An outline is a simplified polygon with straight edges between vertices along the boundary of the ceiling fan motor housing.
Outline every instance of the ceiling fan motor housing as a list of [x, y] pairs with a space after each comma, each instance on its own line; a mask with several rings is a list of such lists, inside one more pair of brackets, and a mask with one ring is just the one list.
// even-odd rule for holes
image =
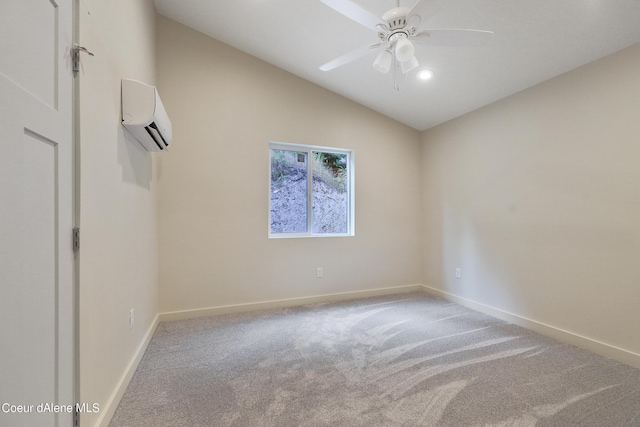
[[407, 28], [407, 15], [410, 11], [410, 9], [406, 7], [396, 7], [386, 12], [381, 18], [387, 23], [387, 27], [385, 30], [378, 33], [380, 40], [387, 41], [393, 38], [397, 38], [403, 35], [407, 37], [414, 34], [416, 30], [413, 26]]

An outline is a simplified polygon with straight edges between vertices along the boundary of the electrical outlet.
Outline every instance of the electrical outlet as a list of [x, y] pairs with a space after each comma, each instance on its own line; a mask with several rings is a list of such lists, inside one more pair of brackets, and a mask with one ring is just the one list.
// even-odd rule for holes
[[317, 268], [317, 278], [323, 278], [323, 269], [324, 268], [321, 267]]
[[131, 309], [129, 312], [129, 328], [132, 329], [135, 323], [134, 309]]
[[462, 269], [460, 268], [456, 268], [455, 271], [455, 276], [457, 279], [461, 279], [462, 275]]

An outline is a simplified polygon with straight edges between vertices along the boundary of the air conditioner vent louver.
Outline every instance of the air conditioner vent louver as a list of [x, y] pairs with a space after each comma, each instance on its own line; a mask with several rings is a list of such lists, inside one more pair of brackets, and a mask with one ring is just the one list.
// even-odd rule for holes
[[155, 123], [151, 123], [150, 125], [145, 127], [145, 129], [160, 150], [164, 150], [164, 149], [168, 148], [168, 144], [162, 135], [158, 131], [157, 127]]

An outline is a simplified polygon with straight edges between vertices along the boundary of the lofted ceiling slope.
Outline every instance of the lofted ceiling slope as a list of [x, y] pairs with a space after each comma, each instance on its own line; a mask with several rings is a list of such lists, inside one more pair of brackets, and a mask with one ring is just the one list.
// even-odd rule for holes
[[[378, 40], [377, 34], [329, 8], [319, 0], [154, 0], [159, 13], [307, 80], [421, 131], [437, 125], [639, 42], [640, 38], [640, 0], [444, 0], [438, 10], [422, 28], [454, 28], [487, 30], [495, 32], [489, 43], [480, 47], [433, 47], [416, 45], [416, 56], [421, 66], [399, 79], [400, 90], [395, 90], [391, 74], [379, 74], [371, 67], [376, 55], [372, 54], [325, 73], [319, 69], [321, 65], [349, 51]], [[379, 17], [397, 5], [397, 0], [357, 0], [359, 4]], [[431, 69], [436, 74], [430, 81], [418, 81], [415, 73], [423, 68]], [[399, 0], [401, 6], [412, 7], [416, 0]], [[609, 76], [602, 76], [604, 85]]]

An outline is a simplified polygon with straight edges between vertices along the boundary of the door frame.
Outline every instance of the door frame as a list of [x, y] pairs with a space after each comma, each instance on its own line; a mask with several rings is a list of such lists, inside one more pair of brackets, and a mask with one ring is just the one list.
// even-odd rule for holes
[[[72, 85], [72, 211], [72, 222], [74, 229], [80, 227], [80, 183], [80, 158], [80, 95], [79, 72], [74, 71]], [[74, 404], [80, 403], [80, 387], [81, 383], [80, 374], [80, 282], [80, 253], [79, 248], [73, 255], [72, 295], [73, 319], [73, 394]], [[80, 0], [72, 0], [72, 40], [73, 46], [78, 46], [80, 42], [79, 37], [80, 32], [79, 23]], [[73, 427], [80, 427], [79, 413], [74, 413]]]

